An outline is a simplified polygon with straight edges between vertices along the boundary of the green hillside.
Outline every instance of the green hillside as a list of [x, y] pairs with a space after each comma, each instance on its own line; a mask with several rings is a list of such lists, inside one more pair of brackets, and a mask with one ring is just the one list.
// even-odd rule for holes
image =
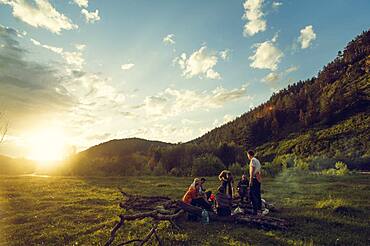
[[[298, 133], [312, 129], [318, 129], [329, 128], [357, 114], [367, 111], [369, 107], [370, 95], [370, 31], [366, 31], [349, 43], [343, 52], [338, 52], [338, 56], [318, 73], [317, 77], [295, 83], [273, 95], [267, 102], [242, 115], [233, 121], [213, 130], [193, 141], [200, 144], [207, 143], [233, 142], [246, 148], [254, 148], [272, 141], [278, 141], [287, 137], [292, 133]], [[366, 149], [359, 146], [358, 150], [359, 154], [365, 154]], [[334, 135], [331, 140], [335, 142], [337, 140]], [[369, 140], [369, 135], [363, 140]]]
[[147, 164], [153, 150], [161, 147], [165, 148], [172, 145], [171, 144], [158, 141], [153, 141], [137, 138], [129, 138], [127, 139], [113, 140], [94, 146], [71, 157], [60, 172], [72, 175], [130, 175], [143, 174], [147, 169]]

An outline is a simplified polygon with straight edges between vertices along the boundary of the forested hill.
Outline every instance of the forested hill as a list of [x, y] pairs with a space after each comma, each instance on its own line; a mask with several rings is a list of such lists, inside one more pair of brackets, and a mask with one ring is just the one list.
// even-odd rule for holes
[[147, 154], [151, 147], [164, 147], [169, 146], [172, 144], [159, 141], [154, 141], [137, 138], [128, 138], [126, 139], [117, 139], [102, 143], [89, 148], [86, 150], [79, 153], [79, 155], [85, 155], [93, 158], [100, 157], [123, 156], [132, 154], [137, 153]]
[[81, 175], [132, 175], [144, 173], [147, 168], [147, 164], [153, 149], [172, 147], [172, 144], [159, 141], [153, 141], [137, 138], [128, 138], [126, 139], [117, 139], [102, 143], [78, 153], [67, 160], [65, 164], [62, 168], [62, 172], [66, 174]]
[[293, 84], [275, 94], [265, 103], [242, 115], [233, 121], [211, 131], [190, 142], [195, 143], [228, 143], [232, 142], [247, 148], [255, 148], [271, 141], [276, 141], [288, 137], [291, 133], [295, 133], [318, 127], [323, 128], [330, 127], [356, 114], [369, 110], [370, 90], [370, 29], [355, 38], [345, 48], [343, 52], [339, 51], [337, 57], [323, 68], [316, 77]]

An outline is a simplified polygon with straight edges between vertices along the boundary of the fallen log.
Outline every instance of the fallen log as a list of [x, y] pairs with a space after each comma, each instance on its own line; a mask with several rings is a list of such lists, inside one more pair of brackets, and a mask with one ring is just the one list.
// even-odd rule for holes
[[[115, 238], [118, 230], [123, 227], [125, 222], [128, 221], [139, 220], [147, 218], [152, 219], [152, 228], [143, 239], [134, 239], [118, 244], [119, 245], [125, 245], [137, 242], [142, 245], [148, 242], [154, 236], [160, 246], [163, 244], [157, 232], [157, 226], [160, 221], [169, 221], [173, 228], [179, 230], [182, 228], [177, 225], [175, 221], [187, 212], [201, 217], [202, 213], [202, 208], [201, 208], [187, 204], [179, 200], [172, 200], [171, 198], [163, 196], [142, 196], [129, 194], [120, 189], [121, 194], [124, 196], [125, 200], [120, 203], [120, 207], [126, 209], [125, 214], [120, 214], [119, 216], [120, 220], [113, 228], [105, 245], [107, 246], [111, 245]], [[215, 221], [227, 223], [233, 223], [244, 224], [265, 229], [270, 229], [287, 230], [288, 226], [288, 222], [284, 220], [268, 216], [255, 216], [244, 213], [240, 213], [225, 217], [219, 216], [214, 212], [209, 212], [210, 221]], [[250, 205], [251, 204], [240, 203], [236, 198], [233, 202], [233, 206], [236, 207], [242, 205], [246, 212]], [[128, 211], [134, 214], [127, 214]]]
[[[220, 216], [213, 212], [209, 210], [209, 215], [210, 221], [216, 221], [233, 223], [246, 224], [259, 227], [266, 229], [271, 229], [288, 230], [288, 222], [282, 219], [278, 219], [273, 217], [267, 216], [257, 216], [245, 214], [236, 214], [229, 216]], [[202, 208], [201, 208], [187, 204], [181, 201], [177, 201], [178, 205], [185, 211], [189, 213], [194, 214], [200, 217], [202, 216]]]

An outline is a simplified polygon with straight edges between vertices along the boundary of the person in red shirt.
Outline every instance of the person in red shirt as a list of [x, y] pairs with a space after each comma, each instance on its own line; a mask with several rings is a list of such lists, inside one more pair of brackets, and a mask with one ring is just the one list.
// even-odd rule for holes
[[194, 180], [193, 184], [191, 185], [185, 194], [182, 199], [184, 203], [191, 205], [196, 206], [203, 208], [207, 210], [211, 210], [211, 206], [204, 198], [200, 193], [199, 195], [200, 184], [199, 180]]

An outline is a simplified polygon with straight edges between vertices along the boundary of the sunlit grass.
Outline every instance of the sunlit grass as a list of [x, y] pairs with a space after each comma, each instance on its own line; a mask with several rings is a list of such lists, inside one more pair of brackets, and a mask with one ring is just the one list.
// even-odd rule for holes
[[[161, 177], [108, 177], [104, 178], [52, 177], [45, 178], [28, 176], [16, 177], [3, 176], [0, 180], [1, 245], [24, 245], [29, 244], [64, 245], [68, 244], [101, 245], [107, 240], [110, 230], [118, 219], [117, 215], [122, 212], [118, 205], [122, 198], [117, 187], [121, 187], [128, 192], [144, 195], [165, 195], [177, 199], [181, 197], [193, 178]], [[288, 171], [279, 175], [274, 179], [265, 178], [262, 188], [264, 198], [282, 208], [275, 216], [286, 218], [293, 223], [288, 232], [274, 231], [266, 231], [240, 225], [213, 223], [206, 225], [185, 221], [181, 222], [182, 231], [171, 230], [165, 222], [160, 225], [159, 233], [165, 241], [178, 245], [292, 245], [332, 245], [336, 243], [342, 245], [368, 245], [366, 235], [370, 235], [368, 224], [370, 217], [369, 192], [370, 184], [369, 175], [322, 176], [306, 175]], [[123, 238], [127, 240], [142, 236], [150, 229], [145, 220], [126, 224], [123, 231], [118, 235], [117, 243]], [[217, 177], [208, 178], [206, 186], [214, 191], [218, 185]]]

